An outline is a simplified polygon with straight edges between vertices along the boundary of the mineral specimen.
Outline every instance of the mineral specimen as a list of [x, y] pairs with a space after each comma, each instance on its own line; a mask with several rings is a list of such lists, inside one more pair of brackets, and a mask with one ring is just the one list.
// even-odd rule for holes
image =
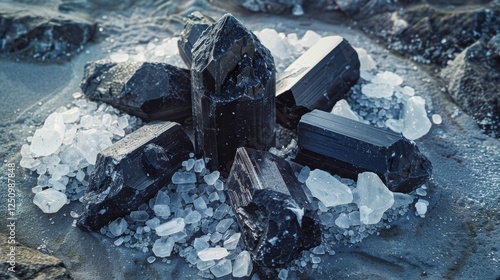
[[89, 62], [85, 67], [84, 76], [81, 86], [82, 91], [91, 99], [105, 102], [128, 113], [141, 118], [146, 121], [157, 120], [165, 120], [182, 122], [191, 116], [191, 87], [190, 74], [188, 70], [182, 69], [163, 63], [139, 62], [126, 62], [116, 63], [103, 61]]
[[193, 117], [195, 132], [195, 141], [196, 151], [205, 157], [212, 159], [212, 163], [221, 171], [229, 171], [237, 148], [243, 146], [267, 150], [274, 144], [275, 110], [275, 68], [273, 58], [270, 53], [260, 42], [255, 35], [231, 15], [227, 14], [205, 30], [193, 48], [192, 83]]
[[246, 248], [250, 252], [255, 263], [263, 267], [283, 267], [298, 256], [301, 251], [319, 245], [321, 238], [319, 227], [315, 223], [305, 193], [295, 176], [288, 162], [270, 153], [247, 148], [239, 148], [236, 153], [235, 160], [228, 179], [228, 194], [232, 205], [236, 213], [236, 217]]
[[356, 52], [346, 40], [338, 36], [325, 37], [320, 40], [293, 63], [279, 76], [276, 88], [276, 109], [278, 122], [288, 128], [296, 128], [301, 116], [306, 113], [314, 109], [318, 109], [326, 111], [330, 111], [336, 102], [344, 98], [344, 96], [357, 81], [360, 74], [359, 69], [360, 63]]
[[142, 127], [105, 150], [99, 153], [94, 171], [91, 176], [89, 183], [89, 189], [83, 198], [84, 210], [78, 221], [80, 227], [90, 230], [98, 230], [112, 220], [124, 216], [137, 209], [139, 205], [148, 201], [164, 186], [170, 182], [173, 173], [180, 167], [182, 162], [193, 149], [190, 140], [179, 124], [171, 122], [157, 122]]
[[361, 223], [366, 224], [376, 224], [381, 220], [384, 213], [387, 210], [394, 204], [394, 196], [392, 192], [387, 189], [387, 188], [376, 174], [371, 172], [362, 172], [358, 177], [356, 191], [358, 199], [356, 200], [359, 210]]
[[417, 146], [399, 134], [394, 133], [346, 118], [317, 110], [315, 110], [303, 116], [299, 124], [299, 152], [295, 160], [301, 164], [320, 169], [348, 178], [355, 179], [360, 172], [371, 171], [378, 175], [391, 191], [404, 192], [409, 192], [421, 185], [432, 173], [432, 165], [425, 156], [421, 154]]
[[179, 53], [183, 60], [189, 68], [191, 68], [192, 60], [192, 50], [193, 46], [200, 36], [203, 31], [208, 28], [209, 25], [214, 24], [215, 20], [197, 11], [192, 13], [187, 17], [187, 21], [182, 32], [181, 33], [178, 42]]

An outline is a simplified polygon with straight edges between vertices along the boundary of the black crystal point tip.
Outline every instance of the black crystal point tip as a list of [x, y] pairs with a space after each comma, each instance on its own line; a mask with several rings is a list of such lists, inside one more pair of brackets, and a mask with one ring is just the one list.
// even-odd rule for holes
[[195, 138], [196, 150], [199, 154], [212, 159], [213, 164], [223, 172], [229, 170], [237, 148], [244, 146], [258, 149], [267, 150], [274, 144], [275, 112], [275, 67], [273, 58], [269, 50], [262, 45], [255, 35], [231, 15], [227, 14], [205, 30], [193, 47], [192, 82], [193, 117], [195, 131]]
[[77, 223], [81, 229], [97, 231], [114, 219], [124, 216], [148, 201], [163, 187], [169, 183], [174, 172], [180, 167], [182, 162], [193, 150], [191, 141], [180, 125], [172, 122], [149, 123], [98, 154], [95, 169], [90, 178], [88, 191], [83, 198], [83, 212]]
[[416, 145], [401, 135], [353, 120], [318, 110], [315, 110], [304, 115], [300, 121], [298, 128], [299, 138], [298, 142], [299, 151], [295, 159], [298, 163], [315, 168], [322, 169], [338, 175], [356, 180], [358, 174], [367, 171], [375, 172], [384, 182], [391, 191], [408, 193], [423, 184], [432, 174], [432, 166], [429, 160], [421, 153]]
[[192, 115], [190, 71], [163, 63], [139, 62], [129, 62], [117, 63], [102, 61], [86, 63], [81, 89], [89, 99], [105, 102], [130, 114], [139, 117], [145, 121], [158, 120], [165, 120], [182, 122]]
[[278, 122], [286, 127], [295, 129], [302, 115], [314, 109], [318, 109], [326, 111], [330, 111], [338, 100], [343, 99], [345, 95], [357, 81], [360, 75], [360, 63], [356, 52], [346, 40], [338, 36], [329, 36], [321, 39], [293, 63], [282, 73], [278, 79], [276, 92], [277, 118]]
[[317, 246], [321, 243], [321, 232], [308, 203], [306, 195], [288, 162], [270, 153], [247, 148], [239, 148], [236, 153], [235, 160], [228, 179], [228, 194], [232, 205], [236, 213], [236, 218], [242, 234], [246, 249], [250, 251], [255, 263], [263, 267], [283, 267], [298, 256], [301, 251]]
[[183, 60], [189, 68], [191, 68], [192, 60], [192, 50], [193, 46], [198, 39], [201, 35], [204, 30], [208, 28], [215, 20], [197, 11], [190, 14], [187, 18], [187, 20], [183, 30], [180, 35], [178, 42], [179, 53]]

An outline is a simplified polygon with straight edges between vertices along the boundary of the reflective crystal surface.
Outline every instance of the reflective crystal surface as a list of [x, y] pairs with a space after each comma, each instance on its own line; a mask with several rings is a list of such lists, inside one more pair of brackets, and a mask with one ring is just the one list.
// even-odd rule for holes
[[353, 120], [318, 110], [315, 110], [303, 116], [298, 126], [299, 138], [299, 152], [295, 160], [301, 164], [320, 169], [348, 178], [356, 179], [359, 173], [370, 171], [378, 175], [391, 191], [402, 192], [409, 192], [421, 185], [432, 174], [432, 166], [429, 160], [421, 153], [416, 145], [401, 135]]
[[276, 88], [277, 121], [284, 126], [290, 128], [296, 128], [301, 116], [306, 113], [314, 109], [319, 109], [325, 111], [331, 111], [335, 103], [345, 97], [345, 95], [357, 81], [360, 74], [359, 70], [360, 64], [356, 51], [352, 47], [346, 40], [338, 36], [329, 36], [321, 39], [294, 62], [279, 76]]
[[244, 146], [267, 150], [274, 144], [275, 110], [275, 71], [274, 60], [268, 49], [263, 46], [255, 35], [230, 14], [227, 14], [205, 30], [193, 48], [192, 82], [193, 118], [195, 130], [195, 140], [196, 150], [199, 154], [212, 159], [212, 163], [222, 171], [229, 171], [237, 148]]
[[208, 26], [215, 22], [215, 20], [197, 11], [190, 14], [187, 18], [187, 20], [183, 30], [180, 35], [180, 38], [178, 42], [179, 53], [183, 60], [189, 68], [191, 68], [192, 58], [192, 50], [193, 46], [200, 36], [203, 31], [208, 28]]

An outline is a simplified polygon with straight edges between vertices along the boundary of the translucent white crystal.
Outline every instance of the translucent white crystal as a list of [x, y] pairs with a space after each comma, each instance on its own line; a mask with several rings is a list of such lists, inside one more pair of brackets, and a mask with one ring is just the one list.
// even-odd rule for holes
[[288, 277], [288, 270], [286, 269], [282, 269], [279, 271], [278, 278], [281, 280], [286, 280]]
[[67, 198], [65, 194], [50, 188], [36, 193], [33, 200], [34, 204], [38, 206], [44, 213], [55, 213], [61, 209], [67, 202]]
[[193, 201], [193, 204], [196, 210], [200, 210], [201, 211], [207, 209], [207, 205], [205, 201], [201, 196]]
[[129, 55], [126, 53], [118, 52], [116, 53], [112, 53], [110, 56], [110, 58], [112, 62], [125, 62], [129, 60]]
[[193, 247], [194, 247], [196, 251], [201, 251], [205, 249], [209, 248], [209, 244], [205, 238], [195, 238], [195, 240], [193, 242]]
[[232, 270], [232, 264], [230, 260], [224, 259], [220, 261], [217, 264], [210, 268], [210, 272], [217, 278], [218, 278], [231, 274]]
[[214, 260], [206, 261], [198, 260], [196, 264], [196, 266], [200, 271], [204, 271], [212, 267], [216, 264]]
[[204, 168], [205, 170], [205, 161], [203, 159], [199, 159], [195, 161], [194, 166], [194, 171], [198, 173], [202, 171]]
[[306, 185], [311, 192], [313, 196], [319, 200], [327, 207], [333, 207], [339, 205], [347, 204], [353, 201], [353, 196], [351, 191], [349, 187], [339, 181], [328, 173], [322, 170], [316, 169], [311, 171], [309, 176], [306, 181]]
[[148, 220], [149, 219], [149, 215], [146, 211], [142, 210], [137, 210], [139, 211], [132, 211], [130, 214], [130, 216], [133, 221], [140, 222], [144, 222]]
[[392, 207], [393, 208], [395, 209], [408, 206], [410, 204], [413, 202], [413, 198], [411, 195], [400, 193], [395, 192], [394, 194], [393, 192], [394, 198], [394, 203]]
[[427, 208], [429, 204], [428, 201], [421, 199], [419, 199], [415, 205], [416, 210], [418, 215], [422, 216], [420, 217], [425, 217], [426, 211], [427, 213]]
[[214, 185], [216, 189], [216, 190], [221, 191], [224, 189], [224, 184], [221, 180], [217, 180]]
[[228, 214], [232, 207], [225, 203], [222, 203], [222, 204], [218, 206], [216, 210], [214, 212], [213, 218], [216, 219], [220, 220], [221, 219], [226, 215]]
[[74, 107], [62, 113], [61, 113], [64, 123], [73, 123], [77, 121], [79, 119], [80, 115], [80, 109], [76, 107]]
[[292, 9], [292, 14], [295, 16], [299, 16], [304, 15], [304, 11], [302, 5], [298, 4], [295, 4]]
[[391, 119], [387, 119], [385, 123], [386, 127], [387, 127], [393, 131], [397, 133], [401, 133], [403, 131], [404, 127], [404, 122], [401, 120]]
[[220, 172], [218, 171], [213, 171], [213, 172], [204, 176], [204, 180], [207, 185], [214, 185], [218, 179], [220, 175]]
[[177, 184], [185, 184], [196, 183], [196, 177], [195, 173], [189, 172], [185, 172], [177, 171], [179, 172], [175, 172], [172, 177], [172, 183]]
[[49, 130], [57, 132], [63, 139], [64, 137], [65, 131], [66, 129], [63, 116], [61, 113], [53, 113], [47, 117], [47, 118], [44, 122], [43, 128]]
[[235, 259], [233, 267], [232, 276], [238, 278], [245, 277], [249, 277], [251, 274], [253, 269], [253, 265], [250, 254], [247, 250], [240, 252]]
[[386, 84], [392, 86], [392, 87], [401, 85], [403, 81], [402, 77], [392, 72], [388, 71], [384, 71], [384, 72], [377, 73], [373, 79], [371, 81], [372, 83], [379, 84]]
[[150, 263], [152, 263], [156, 261], [156, 257], [152, 256], [150, 256], [147, 258], [147, 262]]
[[183, 230], [184, 230], [185, 226], [184, 218], [175, 218], [165, 223], [161, 224], [155, 228], [156, 232], [158, 236], [166, 236], [174, 234]]
[[336, 218], [335, 223], [338, 227], [346, 229], [350, 227], [351, 225], [350, 220], [347, 214], [343, 213], [341, 213], [337, 219]]
[[442, 117], [438, 114], [433, 114], [432, 117], [432, 122], [437, 125], [441, 124], [442, 122]]
[[425, 189], [421, 188], [417, 188], [416, 190], [416, 194], [420, 196], [425, 196], [427, 195], [427, 191]]
[[356, 191], [359, 198], [356, 202], [359, 208], [360, 216], [360, 221], [364, 224], [375, 224], [380, 221], [385, 211], [392, 207], [394, 201], [394, 197], [392, 192], [386, 187], [377, 174], [370, 172], [365, 172], [358, 174], [358, 178]]
[[391, 98], [394, 92], [393, 90], [393, 86], [386, 84], [382, 84], [370, 83], [362, 86], [361, 91], [365, 96], [372, 98]]
[[41, 163], [42, 162], [38, 159], [35, 159], [31, 157], [22, 157], [21, 161], [20, 162], [20, 166], [26, 168], [33, 170], [38, 167]]
[[108, 228], [108, 229], [110, 232], [112, 234], [117, 237], [120, 236], [127, 230], [128, 224], [125, 219], [121, 218], [119, 218], [109, 223]]
[[30, 147], [30, 151], [37, 156], [47, 156], [56, 153], [63, 141], [63, 137], [60, 134], [53, 130], [50, 130], [43, 128], [36, 130], [33, 136]]
[[229, 218], [219, 221], [219, 222], [216, 227], [216, 231], [222, 233], [226, 232], [231, 225], [232, 225], [234, 221], [233, 218]]
[[111, 139], [104, 133], [95, 129], [91, 129], [87, 130], [79, 131], [76, 138], [76, 146], [81, 154], [82, 154], [88, 163], [94, 165], [96, 161], [97, 155], [100, 151], [102, 151], [112, 145]]
[[425, 108], [425, 101], [422, 97], [418, 96], [412, 96], [408, 101], [404, 107], [402, 114], [402, 116], [404, 127], [402, 132], [403, 136], [410, 140], [414, 140], [418, 139], [428, 133], [432, 125], [428, 117]]
[[240, 239], [241, 235], [241, 233], [234, 233], [234, 234], [230, 236], [227, 240], [224, 241], [223, 246], [228, 250], [232, 250], [236, 249]]
[[342, 100], [337, 101], [332, 110], [331, 113], [336, 115], [343, 116], [343, 117], [358, 121], [359, 120], [357, 116], [352, 110], [350, 106], [345, 99], [340, 99]]
[[168, 257], [170, 256], [175, 244], [174, 239], [171, 237], [161, 237], [155, 241], [153, 245], [152, 250], [155, 256], [160, 257]]
[[215, 248], [207, 248], [197, 252], [198, 257], [203, 261], [216, 260], [222, 259], [223, 258], [229, 255], [229, 253], [226, 248], [217, 247]]
[[358, 56], [360, 63], [360, 71], [369, 71], [375, 68], [376, 68], [376, 63], [372, 58], [367, 52], [365, 49], [361, 48], [354, 48], [358, 55]]
[[201, 219], [201, 215], [198, 211], [194, 210], [196, 211], [192, 211], [187, 215], [186, 215], [185, 219], [185, 223], [187, 224], [191, 224], [199, 222]]
[[259, 32], [258, 33], [258, 37], [262, 44], [270, 50], [272, 55], [277, 58], [282, 59], [286, 58], [288, 54], [286, 45], [282, 38], [279, 36], [277, 31], [273, 29], [264, 28]]
[[300, 40], [299, 43], [305, 48], [309, 48], [311, 47], [319, 41], [322, 37], [322, 36], [315, 32], [311, 30], [307, 30], [304, 35]]

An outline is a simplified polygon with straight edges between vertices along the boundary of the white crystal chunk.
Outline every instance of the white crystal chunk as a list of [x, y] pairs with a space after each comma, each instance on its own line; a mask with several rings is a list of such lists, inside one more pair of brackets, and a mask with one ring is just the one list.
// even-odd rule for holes
[[168, 257], [170, 256], [175, 244], [174, 239], [171, 237], [161, 237], [154, 242], [152, 249], [153, 253], [158, 257]]
[[328, 173], [322, 170], [316, 169], [311, 171], [306, 181], [306, 185], [311, 192], [313, 196], [320, 200], [326, 207], [333, 207], [339, 205], [347, 204], [353, 201], [353, 196], [351, 191], [349, 187], [339, 181]]
[[332, 110], [331, 113], [336, 115], [343, 116], [343, 117], [358, 121], [359, 120], [357, 116], [352, 110], [350, 106], [345, 99], [340, 99], [342, 100], [337, 101]]
[[234, 262], [232, 276], [238, 278], [245, 277], [249, 277], [251, 274], [253, 269], [253, 265], [250, 254], [250, 253], [246, 250], [239, 253]]
[[155, 229], [158, 236], [168, 236], [177, 233], [185, 229], [185, 223], [184, 218], [175, 218], [165, 223], [158, 225]]
[[422, 97], [418, 96], [414, 96], [410, 98], [404, 107], [402, 114], [404, 124], [404, 128], [402, 132], [403, 136], [410, 140], [415, 140], [420, 138], [429, 132], [432, 125], [428, 117], [425, 108], [425, 101]]
[[364, 172], [358, 175], [358, 178], [356, 191], [360, 201], [356, 202], [359, 208], [361, 224], [376, 224], [381, 220], [384, 213], [387, 210], [394, 204], [394, 194], [386, 187], [377, 174], [370, 172]]
[[221, 259], [229, 255], [229, 253], [226, 248], [217, 247], [215, 248], [209, 248], [198, 251], [197, 255], [202, 261], [217, 260]]
[[67, 202], [67, 198], [65, 194], [50, 188], [36, 193], [33, 200], [34, 204], [38, 206], [44, 213], [55, 213], [61, 209]]

